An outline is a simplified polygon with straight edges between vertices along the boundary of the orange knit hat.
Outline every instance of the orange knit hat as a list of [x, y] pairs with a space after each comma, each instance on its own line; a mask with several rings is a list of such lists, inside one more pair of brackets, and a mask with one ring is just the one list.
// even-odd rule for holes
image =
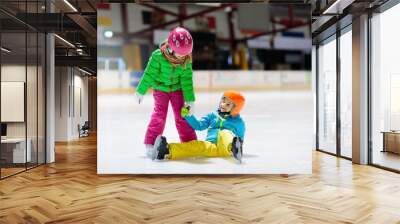
[[236, 91], [227, 91], [223, 93], [223, 96], [229, 98], [235, 105], [235, 106], [231, 112], [232, 117], [233, 116], [237, 116], [240, 112], [244, 105], [245, 101], [245, 100], [244, 96], [240, 93]]

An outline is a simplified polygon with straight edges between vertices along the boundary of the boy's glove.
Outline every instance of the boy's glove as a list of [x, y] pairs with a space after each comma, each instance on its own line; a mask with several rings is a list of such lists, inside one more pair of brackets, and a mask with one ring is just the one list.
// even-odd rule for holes
[[193, 113], [193, 102], [185, 102], [184, 106], [181, 110], [181, 115], [182, 117], [191, 116]]
[[136, 100], [138, 103], [139, 104], [143, 101], [144, 95], [141, 94], [137, 92], [135, 92], [135, 96]]

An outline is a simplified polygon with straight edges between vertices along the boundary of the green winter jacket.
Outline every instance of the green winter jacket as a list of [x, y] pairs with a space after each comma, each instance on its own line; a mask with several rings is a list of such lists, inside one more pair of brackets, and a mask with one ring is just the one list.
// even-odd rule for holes
[[195, 101], [193, 86], [192, 73], [192, 63], [188, 62], [185, 67], [182, 65], [177, 65], [175, 68], [164, 56], [159, 48], [153, 52], [147, 64], [146, 68], [142, 77], [136, 89], [137, 92], [144, 95], [150, 87], [156, 90], [167, 92], [182, 90], [184, 98], [186, 102], [191, 102]]

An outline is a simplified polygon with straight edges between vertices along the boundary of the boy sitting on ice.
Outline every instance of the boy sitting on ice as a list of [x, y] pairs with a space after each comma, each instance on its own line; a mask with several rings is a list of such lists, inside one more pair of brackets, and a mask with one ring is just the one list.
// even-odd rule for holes
[[152, 159], [163, 160], [167, 159], [172, 160], [184, 159], [184, 158], [204, 156], [205, 157], [228, 157], [232, 156], [240, 162], [241, 162], [242, 152], [242, 147], [245, 130], [245, 124], [239, 114], [244, 105], [245, 99], [239, 92], [233, 91], [226, 91], [223, 95], [219, 104], [219, 109], [206, 115], [199, 120], [191, 113], [191, 108], [182, 108], [181, 114], [193, 129], [198, 130], [203, 130], [208, 129], [205, 141], [200, 141], [196, 140], [182, 143], [172, 143], [168, 144], [166, 138], [160, 135], [157, 138], [154, 145], [155, 157]]

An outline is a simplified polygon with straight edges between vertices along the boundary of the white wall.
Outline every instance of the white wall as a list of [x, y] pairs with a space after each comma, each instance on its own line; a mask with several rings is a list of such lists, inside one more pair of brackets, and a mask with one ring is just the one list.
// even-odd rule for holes
[[[36, 162], [36, 158], [39, 158], [39, 163], [44, 163], [44, 158], [45, 142], [44, 138], [45, 132], [44, 128], [45, 124], [44, 107], [45, 94], [44, 85], [44, 74], [41, 66], [28, 66], [17, 64], [5, 64], [1, 66], [2, 82], [24, 82], [26, 89], [26, 99], [22, 99], [23, 101], [21, 107], [16, 108], [12, 108], [4, 106], [1, 109], [3, 113], [21, 113], [22, 119], [20, 122], [7, 122], [7, 137], [12, 138], [19, 138], [27, 136], [29, 147], [31, 150], [32, 161]], [[2, 89], [2, 98], [12, 98], [6, 95], [5, 89]], [[19, 90], [19, 94], [24, 94], [25, 90]], [[26, 119], [23, 117], [26, 112]]]
[[[24, 122], [24, 118], [25, 86], [25, 82], [7, 82], [1, 81], [1, 108], [5, 108], [1, 110], [1, 122]], [[35, 107], [36, 109], [36, 104]]]
[[[65, 112], [65, 108], [69, 106], [65, 102], [69, 99], [61, 97], [64, 95], [66, 90], [68, 93], [68, 76], [66, 75], [68, 68], [66, 67], [56, 67], [55, 70], [55, 121], [56, 125], [55, 132], [55, 140], [58, 141], [62, 141], [67, 139], [67, 126], [66, 119], [62, 119], [65, 117], [63, 116], [68, 116], [68, 112], [69, 111]], [[64, 89], [67, 88], [67, 90]]]
[[[11, 81], [26, 82], [25, 78], [27, 73], [30, 85], [36, 85], [36, 80], [33, 84], [30, 75], [32, 74], [36, 75], [36, 67], [31, 66], [25, 67], [25, 65], [1, 65], [1, 81]], [[25, 137], [25, 122], [10, 122], [7, 126], [7, 137]], [[36, 99], [36, 88], [27, 88], [27, 97], [28, 95], [27, 103], [29, 104]], [[29, 109], [28, 118], [29, 123], [34, 120], [36, 123], [36, 112], [34, 115]], [[34, 125], [28, 125], [28, 137], [31, 132], [31, 128]], [[1, 108], [2, 110], [6, 110], [8, 108]], [[30, 106], [35, 106], [36, 109], [36, 104], [34, 105], [27, 105]], [[35, 128], [36, 130], [36, 125]]]
[[[26, 83], [26, 69], [25, 65], [2, 65], [1, 68], [1, 81], [4, 82], [14, 82], [12, 81], [22, 82]], [[17, 137], [24, 137], [25, 135], [25, 127], [24, 122], [10, 122], [12, 123], [8, 123], [7, 132], [8, 130], [8, 136]], [[28, 71], [31, 71], [33, 68], [31, 67], [27, 67]], [[5, 112], [2, 110], [7, 110], [7, 108], [1, 108], [3, 114]], [[2, 98], [6, 97], [8, 96], [2, 96]], [[28, 75], [32, 73], [28, 72]], [[24, 110], [24, 108], [21, 109]]]
[[[79, 138], [78, 128], [78, 124], [83, 125], [88, 119], [88, 78], [85, 76], [77, 69], [69, 67], [56, 67], [56, 82], [55, 105], [56, 134], [54, 139], [57, 141], [67, 141]], [[80, 106], [81, 104], [82, 113], [80, 113]]]
[[[25, 82], [25, 77], [26, 73], [25, 69], [26, 69], [25, 65], [3, 65], [1, 66], [2, 72], [2, 81], [21, 81]], [[28, 66], [28, 70], [33, 69], [33, 68]]]
[[74, 107], [72, 108], [71, 131], [70, 135], [71, 133], [72, 138], [76, 138], [79, 137], [78, 126], [78, 125], [82, 126], [86, 120], [87, 122], [88, 120], [88, 79], [89, 78], [74, 74], [74, 92], [72, 97], [74, 100], [73, 105], [74, 103]]

